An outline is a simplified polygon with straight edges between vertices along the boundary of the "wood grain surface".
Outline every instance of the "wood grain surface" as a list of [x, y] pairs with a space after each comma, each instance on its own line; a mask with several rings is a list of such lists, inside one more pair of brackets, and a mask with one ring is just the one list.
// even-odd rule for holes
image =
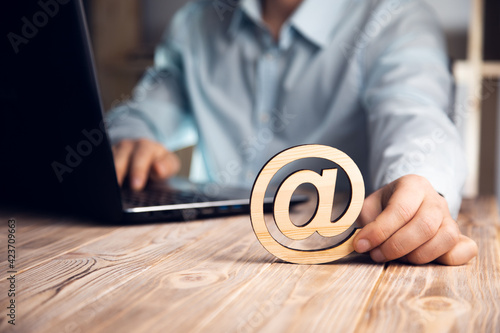
[[[256, 239], [248, 216], [181, 223], [167, 223], [106, 227], [84, 221], [24, 214], [0, 213], [4, 220], [15, 216], [17, 223], [18, 272], [16, 276], [16, 327], [7, 323], [6, 310], [1, 311], [0, 332], [337, 332], [500, 332], [500, 253], [499, 218], [493, 197], [464, 201], [459, 221], [463, 232], [477, 241], [480, 249], [479, 256], [466, 266], [448, 267], [433, 264], [418, 266], [395, 263], [383, 265], [372, 263], [368, 256], [352, 254], [336, 262], [322, 265], [298, 265], [281, 262], [268, 253]], [[2, 309], [7, 307], [6, 251], [2, 250], [1, 256], [0, 304]], [[7, 227], [0, 229], [0, 237], [5, 245]]]
[[479, 256], [466, 266], [450, 267], [435, 265], [414, 266], [401, 264], [393, 264], [389, 265], [368, 309], [367, 320], [363, 321], [359, 329], [377, 332], [500, 332], [500, 270], [499, 215], [493, 198], [483, 199], [472, 201], [465, 201], [459, 220], [462, 232], [476, 241], [479, 246]]

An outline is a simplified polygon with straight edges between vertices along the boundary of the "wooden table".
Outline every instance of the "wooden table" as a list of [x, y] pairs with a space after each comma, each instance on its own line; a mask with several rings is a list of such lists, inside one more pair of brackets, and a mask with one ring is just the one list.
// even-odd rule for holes
[[[437, 265], [413, 266], [401, 263], [375, 264], [366, 256], [354, 254], [337, 263], [321, 265], [296, 265], [279, 262], [264, 250], [253, 234], [248, 216], [181, 223], [152, 224], [131, 226], [102, 226], [85, 221], [8, 212], [0, 213], [3, 220], [1, 230], [0, 332], [33, 332], [376, 332], [500, 332], [500, 269], [499, 216], [493, 197], [464, 201], [459, 221], [463, 232], [479, 243], [479, 256], [466, 266], [448, 267]], [[15, 303], [16, 307], [16, 328], [7, 323], [9, 280], [7, 253], [7, 219], [12, 216], [16, 219]]]

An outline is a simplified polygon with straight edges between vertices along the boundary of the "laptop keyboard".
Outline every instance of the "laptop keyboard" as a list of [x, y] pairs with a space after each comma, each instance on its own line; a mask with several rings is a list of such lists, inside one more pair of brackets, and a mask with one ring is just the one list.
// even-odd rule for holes
[[122, 192], [122, 200], [127, 206], [136, 207], [142, 207], [157, 206], [173, 204], [178, 204], [198, 202], [216, 201], [222, 199], [219, 197], [210, 197], [204, 194], [188, 191], [162, 191], [156, 190], [136, 191], [124, 189]]

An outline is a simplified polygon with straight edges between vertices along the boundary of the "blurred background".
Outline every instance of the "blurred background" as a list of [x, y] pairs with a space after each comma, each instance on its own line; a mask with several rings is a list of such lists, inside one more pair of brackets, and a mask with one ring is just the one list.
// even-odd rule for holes
[[[495, 194], [500, 198], [500, 93], [498, 87], [500, 76], [500, 0], [424, 0], [436, 11], [446, 33], [448, 50], [456, 82], [455, 103], [454, 107], [466, 149], [468, 159], [469, 177], [465, 191], [466, 196], [471, 197], [481, 194]], [[104, 106], [108, 110], [118, 103], [127, 99], [146, 67], [152, 65], [154, 49], [173, 15], [188, 0], [84, 0], [87, 12], [95, 53]], [[183, 173], [187, 174], [190, 153], [189, 149], [178, 153], [185, 162]]]

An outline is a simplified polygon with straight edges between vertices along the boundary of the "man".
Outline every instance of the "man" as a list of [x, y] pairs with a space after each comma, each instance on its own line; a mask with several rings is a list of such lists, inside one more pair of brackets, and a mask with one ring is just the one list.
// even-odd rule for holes
[[421, 264], [433, 261], [449, 265], [463, 265], [477, 254], [477, 244], [460, 233], [455, 220], [461, 201], [460, 191], [465, 179], [464, 158], [457, 132], [446, 112], [449, 103], [451, 82], [440, 30], [432, 13], [421, 1], [403, 0], [269, 0], [215, 1], [190, 2], [176, 15], [166, 36], [156, 52], [154, 69], [149, 70], [135, 91], [133, 99], [113, 111], [110, 117], [110, 129], [119, 183], [128, 175], [132, 189], [141, 190], [148, 178], [161, 179], [176, 174], [180, 161], [169, 151], [197, 143], [191, 172], [195, 180], [213, 180], [225, 183], [250, 186], [258, 171], [269, 158], [283, 149], [299, 144], [316, 143], [334, 146], [349, 154], [362, 170], [369, 191], [377, 190], [366, 198], [359, 220], [364, 227], [354, 241], [355, 250], [361, 253], [369, 251], [373, 261], [383, 262], [400, 258], [412, 263]]

